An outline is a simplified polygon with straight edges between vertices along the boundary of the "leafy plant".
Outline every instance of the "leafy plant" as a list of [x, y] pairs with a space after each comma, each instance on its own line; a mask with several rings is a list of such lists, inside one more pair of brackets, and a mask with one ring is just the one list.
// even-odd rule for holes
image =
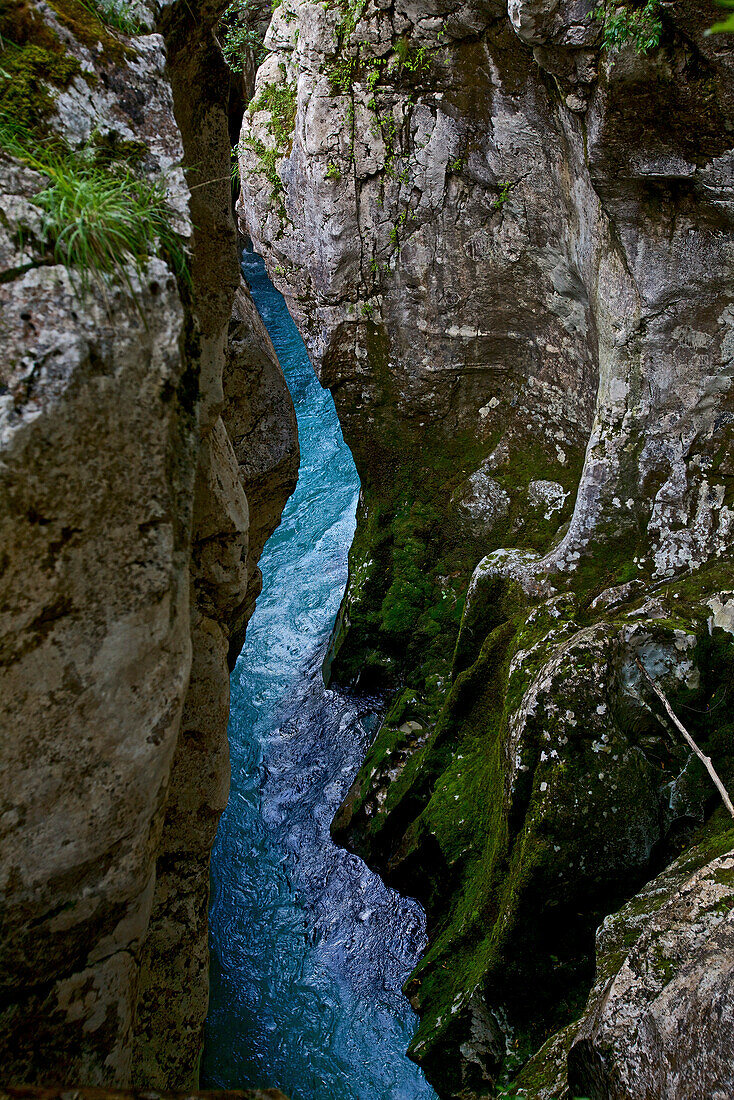
[[395, 43], [395, 52], [398, 62], [398, 67], [402, 68], [411, 73], [416, 73], [427, 70], [430, 63], [430, 55], [427, 47], [423, 46], [416, 50], [411, 45], [407, 37], [400, 37]]
[[500, 210], [509, 197], [510, 192], [515, 185], [515, 183], [511, 181], [505, 181], [500, 184], [500, 191], [497, 199], [492, 203], [493, 209]]
[[233, 201], [236, 201], [239, 194], [241, 182], [239, 168], [239, 144], [235, 144], [231, 149], [230, 160], [230, 181]]
[[218, 29], [218, 34], [223, 56], [229, 68], [236, 73], [241, 73], [250, 61], [257, 65], [265, 59], [265, 51], [263, 45], [264, 30], [261, 7], [256, 0], [233, 0], [223, 12]]
[[341, 169], [337, 165], [332, 162], [329, 162], [325, 176], [326, 179], [330, 180], [339, 181], [342, 175]]
[[609, 7], [603, 2], [594, 9], [593, 16], [603, 24], [603, 46], [607, 49], [621, 49], [630, 44], [638, 54], [645, 55], [659, 45], [663, 30], [660, 14], [661, 0], [646, 0], [644, 6], [637, 8], [630, 8], [624, 5]]
[[329, 84], [334, 92], [340, 92], [343, 94], [349, 94], [352, 89], [358, 66], [358, 62], [356, 58], [340, 58], [331, 68], [328, 74]]

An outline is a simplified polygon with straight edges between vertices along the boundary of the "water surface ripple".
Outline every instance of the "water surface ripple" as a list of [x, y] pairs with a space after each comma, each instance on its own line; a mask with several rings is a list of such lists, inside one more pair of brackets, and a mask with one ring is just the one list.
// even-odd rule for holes
[[344, 443], [331, 395], [319, 386], [283, 299], [268, 282], [260, 258], [246, 254], [242, 267], [285, 371], [298, 416], [301, 457], [299, 484], [261, 558], [264, 587], [248, 629], [246, 647], [233, 673], [230, 728], [232, 788], [212, 855], [211, 994], [202, 1075], [206, 1087], [278, 1086], [294, 1100], [429, 1100], [436, 1095], [404, 1053], [417, 1020], [399, 988], [425, 946], [424, 916], [418, 904], [391, 892], [358, 858], [332, 845], [329, 821], [352, 780], [375, 729], [377, 701], [354, 698], [322, 687], [320, 663], [346, 580], [346, 559], [353, 532], [359, 482], [350, 452]]

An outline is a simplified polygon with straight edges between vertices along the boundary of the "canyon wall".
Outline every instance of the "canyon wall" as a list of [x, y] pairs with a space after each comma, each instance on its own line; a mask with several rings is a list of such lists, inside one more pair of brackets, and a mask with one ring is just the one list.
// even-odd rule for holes
[[[660, 43], [608, 45], [589, 2], [410, 0], [285, 0], [276, 8], [240, 140], [241, 220], [298, 322], [321, 381], [330, 387], [363, 484], [347, 592], [324, 668], [338, 682], [391, 691], [394, 702], [334, 825], [334, 836], [427, 908], [431, 944], [405, 988], [422, 1019], [411, 1049], [442, 1097], [469, 1100], [512, 1080], [531, 1097], [636, 1097], [638, 1080], [655, 1096], [728, 1095], [734, 1090], [730, 1052], [731, 823], [703, 769], [665, 717], [647, 679], [656, 680], [731, 786], [734, 780], [730, 694], [734, 670], [734, 439], [732, 267], [732, 38], [706, 35], [710, 7], [688, 0], [653, 7]], [[684, 1044], [685, 1072], [674, 1052]]]
[[[228, 655], [235, 658], [260, 585], [257, 558], [296, 481], [298, 449], [294, 412], [277, 360], [240, 277], [231, 207], [227, 105], [229, 76], [213, 37], [219, 7], [173, 3], [158, 12], [136, 4], [124, 33], [77, 0], [35, 4], [18, 0], [3, 6], [0, 88], [1, 263], [0, 465], [2, 714], [1, 805], [0, 1076], [9, 1083], [190, 1088], [195, 1084], [207, 998], [208, 857], [228, 789]], [[98, 215], [86, 198], [102, 176], [163, 209], [166, 227], [127, 263], [125, 228], [114, 261], [62, 262], [70, 231]], [[68, 235], [52, 237], [52, 214], [64, 181], [69, 181]], [[182, 266], [175, 241], [190, 257]]]

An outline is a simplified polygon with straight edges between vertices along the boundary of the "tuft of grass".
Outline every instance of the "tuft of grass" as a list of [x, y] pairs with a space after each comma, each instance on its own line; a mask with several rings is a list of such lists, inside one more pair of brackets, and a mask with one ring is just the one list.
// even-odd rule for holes
[[187, 258], [184, 243], [173, 227], [173, 214], [162, 185], [139, 179], [127, 164], [101, 165], [94, 159], [94, 150], [71, 151], [60, 142], [38, 143], [14, 121], [0, 118], [0, 148], [43, 176], [48, 183], [31, 200], [43, 211], [43, 242], [53, 255], [54, 261], [78, 273], [82, 297], [88, 291], [91, 279], [104, 275], [117, 276], [135, 298], [128, 271], [131, 263], [139, 273], [153, 255], [163, 255], [179, 277], [187, 278]]
[[127, 0], [87, 0], [83, 0], [84, 6], [98, 16], [104, 24], [126, 35], [135, 35], [140, 33], [142, 28], [140, 21], [135, 14], [134, 5]]
[[182, 274], [186, 269], [185, 254], [181, 241], [171, 226], [171, 214], [162, 185], [139, 180], [127, 169], [112, 175], [92, 165], [80, 165], [71, 160], [59, 160], [54, 166], [47, 165], [44, 172], [49, 178], [49, 185], [35, 197], [34, 201], [44, 212], [44, 230], [56, 261], [80, 272], [82, 293], [87, 291], [90, 273], [117, 274], [131, 288], [126, 266], [130, 261], [140, 273], [152, 255], [162, 253], [170, 259], [177, 274]]

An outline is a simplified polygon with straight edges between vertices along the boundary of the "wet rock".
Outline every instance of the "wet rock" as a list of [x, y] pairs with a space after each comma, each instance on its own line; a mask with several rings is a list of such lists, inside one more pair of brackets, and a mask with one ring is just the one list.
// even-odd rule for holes
[[236, 295], [229, 328], [227, 353], [223, 381], [226, 402], [223, 418], [237, 460], [240, 480], [247, 497], [250, 513], [247, 563], [248, 585], [241, 601], [228, 618], [230, 634], [229, 654], [230, 666], [234, 663], [242, 647], [246, 624], [253, 612], [255, 600], [261, 589], [262, 579], [257, 564], [265, 543], [278, 524], [285, 503], [295, 488], [299, 465], [298, 431], [293, 404], [272, 344], [252, 300], [249, 290], [243, 280]]

